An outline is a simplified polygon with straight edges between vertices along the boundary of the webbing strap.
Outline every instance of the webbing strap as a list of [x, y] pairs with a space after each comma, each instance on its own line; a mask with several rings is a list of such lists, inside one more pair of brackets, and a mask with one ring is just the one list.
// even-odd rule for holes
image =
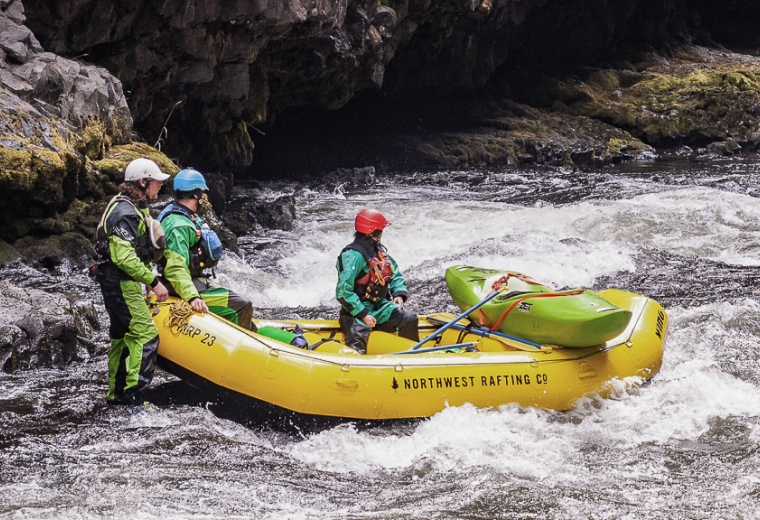
[[321, 345], [327, 342], [333, 341], [337, 341], [334, 338], [336, 334], [337, 331], [332, 331], [329, 337], [325, 339], [322, 339], [312, 345], [307, 345], [307, 350], [311, 351], [314, 350]]

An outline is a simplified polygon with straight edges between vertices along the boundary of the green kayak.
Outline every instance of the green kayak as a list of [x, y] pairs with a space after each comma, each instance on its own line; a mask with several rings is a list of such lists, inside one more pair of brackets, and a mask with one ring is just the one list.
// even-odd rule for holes
[[567, 347], [585, 347], [602, 344], [623, 332], [633, 314], [628, 310], [617, 307], [591, 290], [579, 289], [556, 291], [517, 272], [486, 269], [468, 266], [451, 266], [446, 271], [446, 283], [454, 302], [465, 312], [494, 292], [494, 284], [503, 287], [502, 293], [469, 315], [471, 320], [503, 333], [537, 343]]

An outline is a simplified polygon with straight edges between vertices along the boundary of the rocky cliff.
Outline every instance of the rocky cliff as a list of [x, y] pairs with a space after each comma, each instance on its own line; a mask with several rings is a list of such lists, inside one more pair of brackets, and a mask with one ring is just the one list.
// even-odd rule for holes
[[[575, 166], [602, 165], [653, 153], [653, 147], [685, 144], [724, 153], [755, 148], [760, 141], [758, 37], [753, 29], [760, 20], [760, 4], [746, 0], [435, 0], [291, 0], [287, 1], [145, 0], [0, 0], [0, 189], [8, 201], [0, 209], [0, 263], [26, 249], [88, 251], [92, 231], [105, 197], [114, 192], [124, 164], [136, 156], [151, 155], [170, 172], [189, 164], [204, 171], [262, 178], [289, 176], [314, 177], [339, 168], [375, 168], [378, 172], [430, 168], [469, 168], [531, 163]], [[39, 248], [41, 236], [56, 243]]]
[[[579, 66], [625, 68], [649, 51], [665, 52], [679, 44], [713, 44], [710, 31], [730, 45], [757, 46], [751, 24], [760, 10], [749, 1], [629, 0], [625, 2], [606, 0], [292, 0], [287, 2], [198, 0], [115, 1], [111, 0], [25, 0], [29, 27], [45, 49], [63, 57], [82, 59], [105, 67], [122, 82], [137, 132], [150, 144], [156, 143], [172, 157], [204, 169], [231, 169], [246, 174], [256, 158], [254, 142], [274, 149], [299, 144], [298, 128], [288, 127], [288, 135], [277, 140], [265, 138], [285, 110], [308, 134], [312, 109], [340, 110], [360, 92], [377, 92], [363, 97], [356, 115], [368, 121], [360, 133], [374, 138], [376, 113], [385, 114], [385, 127], [406, 124], [407, 103], [415, 103], [420, 117], [427, 123], [450, 128], [454, 123], [483, 118], [471, 104], [469, 114], [441, 114], [440, 103], [473, 98], [488, 86], [503, 98], [519, 98], [542, 74], [573, 71]], [[739, 36], [729, 28], [736, 19], [748, 29]], [[276, 160], [262, 164], [252, 173], [276, 169]], [[345, 122], [328, 119], [327, 123], [336, 128]], [[429, 106], [416, 104], [418, 100], [433, 101]], [[332, 130], [321, 125], [319, 133]]]

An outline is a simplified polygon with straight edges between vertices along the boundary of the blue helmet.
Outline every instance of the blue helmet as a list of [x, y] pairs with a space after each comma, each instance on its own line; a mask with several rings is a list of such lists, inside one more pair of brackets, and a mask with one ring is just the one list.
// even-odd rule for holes
[[178, 172], [173, 181], [173, 189], [176, 191], [189, 192], [198, 189], [205, 191], [209, 189], [205, 182], [203, 175], [199, 172], [191, 168], [187, 168]]

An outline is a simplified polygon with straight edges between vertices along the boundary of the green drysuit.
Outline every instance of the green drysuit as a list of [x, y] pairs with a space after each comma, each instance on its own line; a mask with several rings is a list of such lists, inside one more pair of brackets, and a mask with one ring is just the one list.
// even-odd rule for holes
[[[192, 276], [190, 268], [191, 260], [190, 249], [198, 244], [200, 240], [198, 229], [202, 223], [201, 217], [185, 208], [196, 220], [198, 226], [186, 215], [172, 212], [163, 217], [161, 224], [166, 236], [165, 265], [162, 266], [162, 275], [170, 284], [169, 290], [187, 302], [200, 297], [205, 301], [211, 312], [247, 329], [251, 329], [252, 303], [242, 296], [225, 288], [212, 285], [210, 278], [206, 276]], [[173, 205], [180, 205], [175, 201]]]
[[110, 320], [109, 334], [111, 342], [108, 358], [109, 371], [107, 401], [111, 403], [128, 404], [139, 402], [139, 393], [152, 381], [159, 342], [158, 333], [145, 302], [141, 283], [155, 287], [157, 280], [148, 264], [139, 258], [136, 251], [137, 241], [147, 233], [144, 216], [149, 214], [147, 208], [138, 209], [127, 201], [120, 201], [108, 206], [103, 222], [110, 259], [99, 266], [101, 291]]
[[[340, 256], [336, 268], [338, 272], [338, 282], [336, 288], [336, 297], [344, 310], [350, 314], [360, 322], [362, 318], [368, 314], [372, 316], [381, 324], [387, 321], [393, 311], [398, 306], [389, 299], [383, 299], [376, 302], [362, 301], [356, 293], [354, 288], [356, 280], [368, 272], [369, 266], [362, 253], [353, 249], [345, 249]], [[405, 282], [397, 264], [393, 258], [387, 255], [393, 267], [393, 273], [389, 286], [389, 293], [391, 297], [401, 296], [405, 301], [408, 295], [408, 291]]]

